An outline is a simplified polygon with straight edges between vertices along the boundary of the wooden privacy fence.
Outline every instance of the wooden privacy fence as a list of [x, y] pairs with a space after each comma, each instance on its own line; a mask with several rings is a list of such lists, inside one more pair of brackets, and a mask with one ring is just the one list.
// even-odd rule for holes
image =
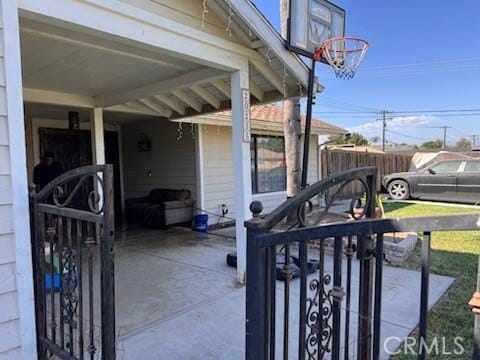
[[[377, 169], [377, 180], [376, 189], [380, 190], [381, 186], [381, 182], [384, 176], [392, 173], [409, 171], [412, 155], [406, 155], [376, 153], [342, 150], [335, 150], [326, 148], [320, 151], [320, 166], [322, 178], [339, 174], [352, 169], [370, 166], [375, 166]], [[363, 188], [360, 183], [353, 182], [345, 186], [337, 195], [337, 199], [347, 199], [361, 194]], [[325, 194], [328, 198], [329, 193], [338, 191], [338, 189], [331, 189]]]

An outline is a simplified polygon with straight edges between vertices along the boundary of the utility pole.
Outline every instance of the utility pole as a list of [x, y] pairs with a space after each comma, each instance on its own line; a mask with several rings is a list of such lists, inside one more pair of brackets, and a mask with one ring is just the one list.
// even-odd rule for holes
[[444, 140], [442, 145], [442, 149], [446, 149], [447, 135], [447, 129], [451, 128], [451, 126], [442, 126], [438, 128], [443, 128], [444, 132]]
[[470, 136], [472, 139], [472, 147], [475, 147], [476, 145], [476, 141], [477, 137], [479, 137], [480, 135], [470, 135]]
[[389, 111], [384, 110], [376, 114], [383, 116], [382, 117], [381, 119], [377, 119], [377, 121], [382, 121], [382, 151], [386, 152], [385, 151], [386, 145], [386, 138], [387, 124], [387, 120], [392, 120], [392, 118], [387, 118], [387, 116], [389, 113]]
[[443, 137], [442, 149], [446, 149], [447, 141], [447, 130], [453, 127], [449, 126], [439, 126], [435, 127], [435, 126], [433, 127], [429, 127], [432, 128], [442, 129], [444, 130]]
[[386, 127], [387, 129], [386, 116], [387, 112], [385, 110], [382, 112], [383, 116], [383, 121], [382, 144], [382, 151], [385, 152], [386, 140]]

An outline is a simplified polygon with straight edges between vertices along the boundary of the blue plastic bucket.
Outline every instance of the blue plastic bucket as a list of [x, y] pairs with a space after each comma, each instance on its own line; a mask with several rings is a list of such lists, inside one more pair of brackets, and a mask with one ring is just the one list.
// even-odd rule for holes
[[45, 273], [45, 288], [48, 290], [59, 290], [61, 287], [61, 279], [60, 274], [56, 273], [53, 274], [53, 285], [52, 282], [52, 277], [50, 273]]
[[200, 214], [194, 216], [194, 231], [201, 232], [205, 233], [208, 232], [208, 214]]

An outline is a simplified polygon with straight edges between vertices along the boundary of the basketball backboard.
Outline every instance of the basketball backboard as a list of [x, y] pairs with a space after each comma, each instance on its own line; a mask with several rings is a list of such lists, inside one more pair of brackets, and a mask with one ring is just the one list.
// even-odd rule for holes
[[345, 36], [345, 10], [326, 0], [290, 0], [289, 29], [288, 40], [290, 49], [304, 56], [313, 57], [316, 48], [320, 48], [324, 41], [330, 38]]

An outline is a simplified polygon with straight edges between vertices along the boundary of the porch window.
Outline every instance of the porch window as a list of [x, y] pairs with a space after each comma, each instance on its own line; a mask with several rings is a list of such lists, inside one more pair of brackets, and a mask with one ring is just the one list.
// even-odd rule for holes
[[252, 193], [256, 194], [286, 190], [286, 168], [285, 153], [284, 138], [264, 135], [252, 135], [251, 148], [252, 188]]

